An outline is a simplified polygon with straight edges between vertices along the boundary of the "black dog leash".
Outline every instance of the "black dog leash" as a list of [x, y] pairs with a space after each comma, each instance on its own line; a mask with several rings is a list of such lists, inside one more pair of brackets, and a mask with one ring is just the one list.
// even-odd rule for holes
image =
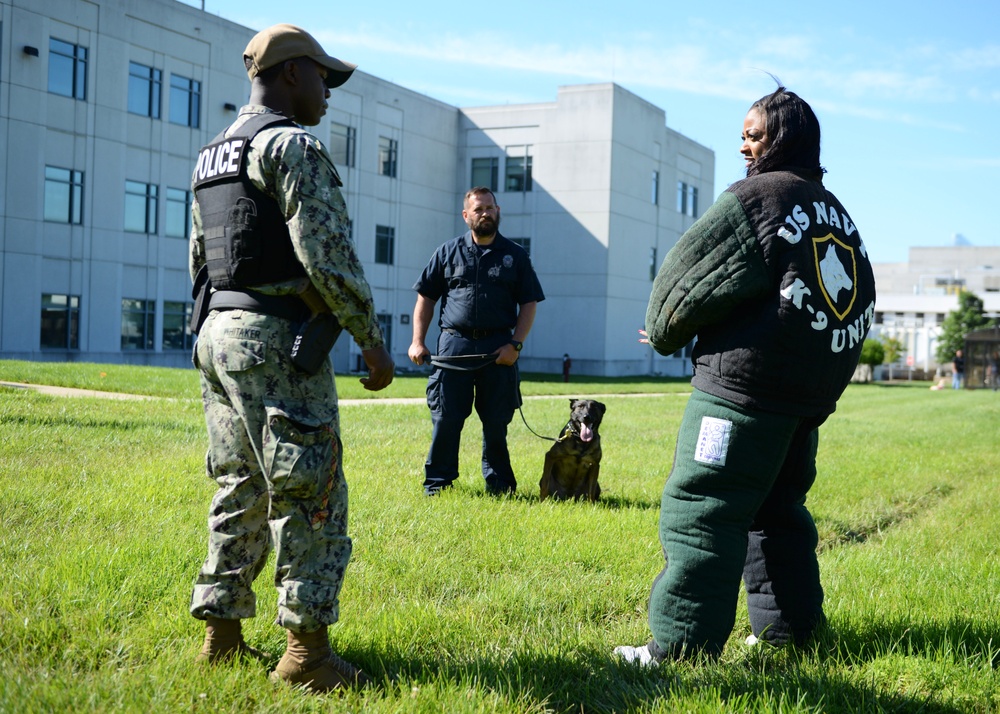
[[[438, 368], [460, 371], [475, 371], [495, 362], [495, 354], [475, 354], [471, 355], [445, 356], [441, 355], [430, 355], [430, 363]], [[515, 362], [513, 366], [517, 373], [516, 385], [518, 400], [518, 410], [526, 427], [532, 434], [541, 439], [556, 442], [556, 438], [541, 435], [534, 431], [527, 422], [522, 410], [523, 399], [519, 387], [520, 381], [518, 368]]]

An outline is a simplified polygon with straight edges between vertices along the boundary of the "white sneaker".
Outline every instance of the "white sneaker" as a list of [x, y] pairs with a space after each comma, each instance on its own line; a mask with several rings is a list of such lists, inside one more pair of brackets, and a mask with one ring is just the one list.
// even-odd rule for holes
[[627, 663], [639, 665], [645, 667], [650, 667], [658, 665], [658, 661], [654, 659], [647, 645], [637, 646], [639, 647], [627, 646], [619, 646], [614, 648], [614, 654], [619, 657]]

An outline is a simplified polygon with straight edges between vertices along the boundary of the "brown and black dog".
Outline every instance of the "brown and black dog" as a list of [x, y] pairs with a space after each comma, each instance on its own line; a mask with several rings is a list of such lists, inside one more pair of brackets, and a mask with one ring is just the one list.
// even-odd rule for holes
[[601, 491], [598, 481], [602, 452], [598, 430], [606, 410], [605, 405], [599, 401], [580, 399], [570, 399], [571, 412], [569, 421], [546, 455], [540, 484], [540, 499], [545, 500], [548, 496], [562, 500], [571, 498], [577, 500], [584, 498], [591, 501], [598, 501]]

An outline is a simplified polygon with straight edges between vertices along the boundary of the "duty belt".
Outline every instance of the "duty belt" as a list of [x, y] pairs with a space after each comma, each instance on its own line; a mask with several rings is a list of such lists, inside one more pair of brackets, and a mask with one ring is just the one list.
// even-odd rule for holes
[[455, 356], [433, 355], [430, 356], [430, 363], [434, 366], [444, 369], [459, 371], [475, 371], [496, 362], [496, 354], [474, 354], [472, 355], [459, 355]]
[[209, 310], [225, 310], [240, 309], [253, 311], [297, 322], [303, 321], [310, 317], [311, 312], [304, 302], [297, 296], [292, 295], [284, 296], [278, 296], [266, 295], [252, 291], [219, 290], [211, 294], [209, 306]]
[[466, 339], [482, 339], [496, 334], [503, 333], [510, 334], [510, 329], [506, 328], [480, 329], [476, 328], [464, 330], [446, 327], [441, 331], [455, 335], [460, 336]]

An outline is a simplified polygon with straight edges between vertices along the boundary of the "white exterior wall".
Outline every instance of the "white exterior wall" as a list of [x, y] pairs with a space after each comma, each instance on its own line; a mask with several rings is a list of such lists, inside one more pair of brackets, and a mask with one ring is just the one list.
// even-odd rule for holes
[[[650, 267], [651, 248], [656, 248], [656, 268], [693, 218], [679, 215], [676, 210], [676, 185], [679, 176], [699, 187], [702, 213], [710, 201], [714, 177], [714, 153], [666, 129], [664, 112], [615, 84], [560, 87], [556, 103], [462, 109], [462, 162], [468, 182], [472, 157], [505, 156], [507, 147], [529, 145], [533, 161], [533, 191], [522, 194], [496, 193], [502, 216], [501, 232], [511, 237], [530, 237], [532, 260], [546, 295], [522, 355], [525, 370], [558, 372], [564, 351], [572, 356], [574, 373], [609, 376], [636, 374], [691, 374], [688, 358], [659, 357], [638, 341], [651, 288]], [[652, 171], [660, 171], [658, 205], [652, 202]]]
[[896, 373], [910, 366], [932, 374], [939, 366], [935, 356], [941, 332], [941, 325], [948, 313], [958, 309], [958, 291], [963, 290], [973, 292], [983, 301], [984, 313], [989, 316], [1000, 316], [1000, 247], [962, 246], [910, 247], [908, 262], [873, 264], [876, 281], [876, 323], [869, 334], [871, 338], [896, 337], [907, 349], [894, 369]]
[[[0, 159], [5, 179], [0, 195], [0, 358], [190, 365], [187, 351], [162, 349], [163, 302], [191, 302], [187, 239], [164, 236], [167, 188], [188, 189], [195, 153], [237, 115], [225, 105], [242, 106], [251, 88], [238, 58], [254, 31], [173, 0], [0, 0]], [[471, 156], [496, 156], [502, 190], [505, 155], [533, 156], [533, 191], [497, 193], [504, 235], [531, 239], [531, 255], [546, 295], [521, 359], [524, 371], [560, 372], [563, 352], [571, 354], [576, 375], [690, 374], [689, 360], [659, 357], [637, 342], [650, 289], [650, 255], [655, 247], [657, 266], [692, 219], [675, 211], [678, 179], [699, 187], [699, 215], [710, 203], [715, 170], [713, 152], [666, 128], [664, 111], [613, 84], [561, 87], [553, 103], [459, 109], [358, 71], [347, 84], [333, 92], [327, 116], [314, 132], [328, 138], [331, 120], [356, 128], [355, 166], [339, 166], [356, 245], [380, 313], [391, 317], [390, 349], [399, 368], [407, 369], [415, 281], [435, 247], [466, 229], [460, 215], [462, 195], [470, 186]], [[44, 292], [81, 297], [79, 350], [40, 349], [41, 296]], [[43, 221], [46, 164], [84, 172], [82, 226]], [[88, 48], [86, 100], [48, 93], [49, 40], [53, 37]], [[158, 120], [127, 112], [129, 60], [162, 70], [162, 115]], [[159, 190], [157, 234], [124, 232], [125, 181], [155, 184]], [[122, 298], [153, 300], [156, 306], [153, 350], [121, 350]], [[201, 81], [200, 129], [168, 122], [171, 74]], [[378, 175], [378, 137], [395, 138], [399, 148], [396, 178]], [[375, 225], [395, 228], [394, 264], [375, 264]], [[357, 367], [360, 355], [347, 335], [334, 348], [334, 365], [340, 372]], [[659, 201], [651, 201], [652, 171], [660, 171]], [[38, 48], [38, 57], [23, 53], [24, 45]]]
[[[460, 223], [460, 201], [455, 199], [457, 166], [455, 144], [459, 114], [458, 109], [357, 71], [347, 83], [332, 93], [325, 126], [331, 121], [355, 127], [357, 144], [354, 167], [337, 167], [344, 183], [343, 192], [353, 224], [353, 236], [379, 313], [392, 315], [389, 348], [398, 367], [405, 368], [411, 364], [406, 355], [412, 336], [411, 318], [415, 300], [413, 285], [435, 246], [456, 232], [456, 222]], [[396, 229], [393, 265], [375, 264], [375, 237], [377, 224]], [[377, 157], [380, 136], [398, 141], [397, 174], [395, 178], [379, 175]], [[334, 348], [334, 365], [340, 372], [360, 366], [360, 351], [346, 332]]]

